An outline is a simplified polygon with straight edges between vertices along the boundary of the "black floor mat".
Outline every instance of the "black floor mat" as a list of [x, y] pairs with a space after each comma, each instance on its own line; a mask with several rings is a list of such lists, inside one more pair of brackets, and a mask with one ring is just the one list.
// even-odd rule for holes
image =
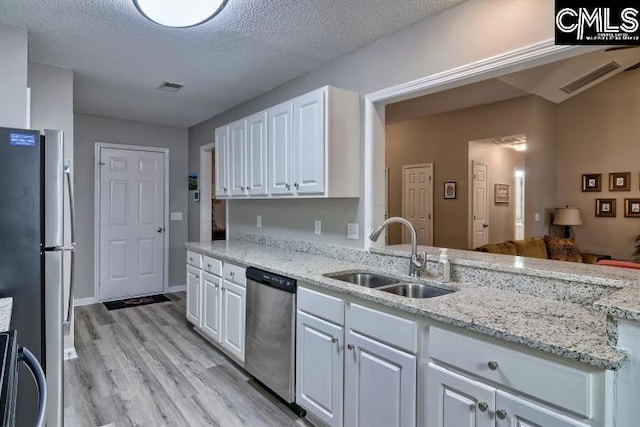
[[108, 310], [113, 310], [125, 308], [129, 307], [133, 307], [157, 303], [162, 302], [170, 301], [171, 300], [161, 293], [156, 295], [146, 296], [113, 301], [103, 303]]

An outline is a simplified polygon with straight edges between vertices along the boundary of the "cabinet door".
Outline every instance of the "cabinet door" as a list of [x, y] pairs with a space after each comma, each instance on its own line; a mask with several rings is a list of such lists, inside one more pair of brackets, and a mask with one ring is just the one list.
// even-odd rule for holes
[[426, 427], [493, 427], [494, 423], [495, 399], [495, 388], [452, 372], [429, 362], [427, 369], [425, 413]]
[[200, 270], [190, 266], [187, 266], [187, 293], [186, 314], [187, 320], [197, 327], [201, 326], [200, 322], [201, 316], [201, 275]]
[[268, 153], [267, 148], [267, 112], [261, 112], [247, 119], [247, 188], [250, 196], [264, 196], [268, 195], [267, 178]]
[[326, 140], [325, 117], [325, 101], [326, 95], [325, 90], [318, 90], [294, 99], [294, 129], [295, 179], [294, 186], [298, 194], [323, 194], [325, 190]]
[[246, 120], [241, 120], [234, 123], [229, 126], [229, 162], [230, 192], [232, 196], [242, 196], [246, 194]]
[[269, 179], [270, 193], [273, 195], [293, 195], [293, 102], [287, 102], [268, 109], [268, 124], [269, 168]]
[[537, 427], [541, 426], [548, 427], [587, 427], [587, 425], [572, 418], [539, 406], [521, 398], [499, 390], [496, 397], [496, 410], [495, 415], [496, 423], [496, 427]]
[[225, 197], [229, 195], [228, 180], [228, 133], [229, 127], [227, 126], [215, 129], [215, 193], [216, 197]]
[[221, 311], [222, 307], [221, 291], [222, 287], [222, 278], [205, 273], [202, 278], [203, 286], [203, 298], [202, 329], [203, 333], [216, 342], [221, 342], [221, 321], [222, 315]]
[[297, 311], [296, 345], [296, 402], [323, 422], [332, 427], [342, 426], [343, 418], [343, 374], [344, 364], [342, 356], [342, 349], [344, 338], [343, 328], [302, 312]]
[[349, 330], [347, 338], [347, 350], [345, 354], [345, 425], [363, 427], [373, 426], [398, 427], [411, 427], [416, 425], [416, 357]]
[[242, 362], [244, 362], [245, 344], [245, 319], [246, 311], [245, 307], [246, 297], [246, 289], [226, 280], [224, 280], [222, 295], [223, 301], [222, 332], [222, 346], [232, 355]]

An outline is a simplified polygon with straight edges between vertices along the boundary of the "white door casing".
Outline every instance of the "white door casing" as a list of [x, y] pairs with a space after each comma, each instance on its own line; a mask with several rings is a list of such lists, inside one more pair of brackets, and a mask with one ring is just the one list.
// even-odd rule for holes
[[[403, 165], [402, 215], [402, 216], [411, 222], [416, 230], [418, 239], [418, 244], [423, 245], [433, 245], [433, 164], [423, 164], [419, 165]], [[409, 235], [403, 227], [403, 243], [409, 243]]]
[[488, 197], [488, 169], [486, 164], [478, 161], [472, 161], [472, 207], [471, 211], [472, 219], [472, 248], [476, 248], [489, 243], [489, 213], [488, 206], [489, 202]]
[[269, 178], [270, 194], [275, 195], [293, 195], [293, 102], [289, 101], [268, 109], [269, 155]]
[[318, 90], [294, 99], [294, 154], [296, 159], [294, 163], [295, 173], [294, 185], [296, 193], [303, 194], [322, 194], [325, 190], [326, 160], [326, 135], [325, 110], [326, 94], [325, 90]]
[[161, 151], [98, 147], [98, 221], [97, 264], [99, 291], [99, 300], [105, 300], [152, 294], [162, 292], [166, 286], [165, 250], [166, 234], [166, 149]]

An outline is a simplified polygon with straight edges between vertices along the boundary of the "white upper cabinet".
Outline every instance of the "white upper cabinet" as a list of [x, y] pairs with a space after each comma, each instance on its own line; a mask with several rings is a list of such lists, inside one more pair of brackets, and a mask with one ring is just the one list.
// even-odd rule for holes
[[278, 105], [228, 126], [228, 177], [230, 192], [216, 191], [216, 195], [224, 193], [233, 197], [281, 197], [356, 198], [360, 197], [361, 156], [360, 101], [357, 93], [327, 86]]
[[294, 99], [294, 147], [295, 159], [294, 166], [295, 176], [294, 188], [297, 194], [323, 194], [325, 190], [326, 141], [325, 126], [325, 102], [326, 90], [319, 90]]
[[270, 193], [273, 195], [293, 195], [293, 172], [292, 168], [293, 160], [293, 102], [289, 101], [271, 108], [268, 111], [268, 125], [270, 153], [269, 156], [269, 171]]
[[229, 162], [230, 194], [233, 196], [241, 196], [246, 195], [246, 120], [241, 120], [229, 125]]
[[247, 154], [247, 188], [249, 196], [268, 196], [267, 173], [268, 157], [267, 112], [262, 112], [247, 118], [247, 134], [246, 138]]
[[228, 186], [228, 135], [229, 125], [216, 129], [215, 134], [215, 196], [218, 198], [224, 198], [229, 195]]

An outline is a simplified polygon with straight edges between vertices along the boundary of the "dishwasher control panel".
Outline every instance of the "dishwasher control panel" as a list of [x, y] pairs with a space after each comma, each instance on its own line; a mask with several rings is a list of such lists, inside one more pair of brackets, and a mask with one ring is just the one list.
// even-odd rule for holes
[[246, 268], [246, 279], [265, 285], [269, 286], [291, 293], [295, 293], [297, 283], [295, 279], [288, 278], [277, 274], [251, 267]]

